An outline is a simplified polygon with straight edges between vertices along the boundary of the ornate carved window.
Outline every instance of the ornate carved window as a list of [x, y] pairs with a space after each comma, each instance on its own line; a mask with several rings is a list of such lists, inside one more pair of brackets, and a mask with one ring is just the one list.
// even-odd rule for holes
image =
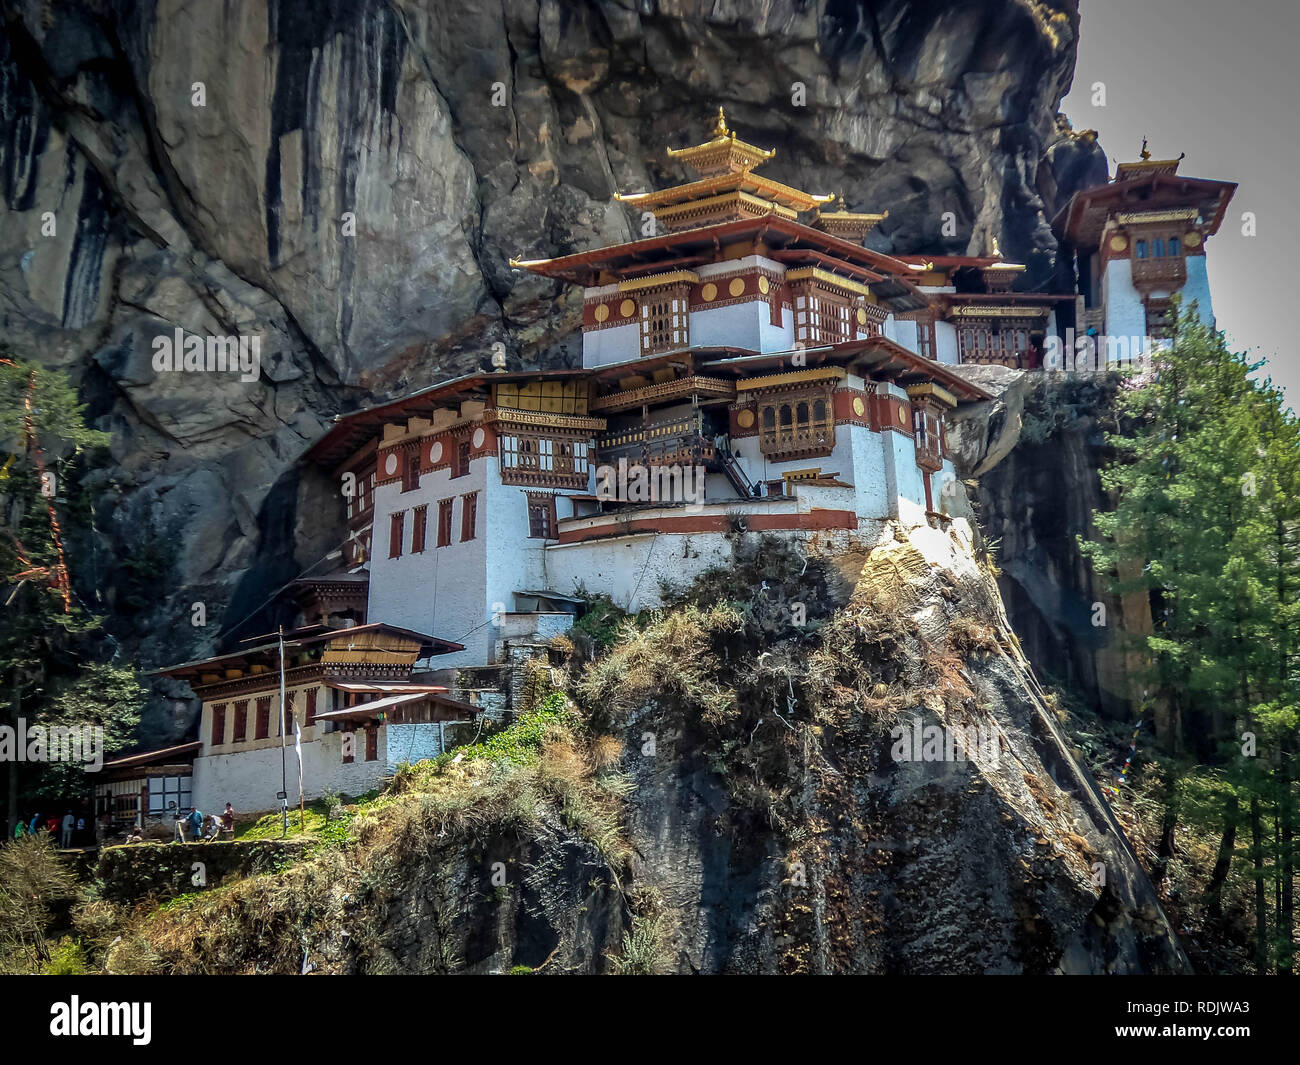
[[942, 447], [941, 422], [938, 413], [929, 407], [919, 405], [913, 408], [913, 419], [916, 461], [921, 468], [932, 471], [940, 469], [942, 465]]
[[528, 492], [527, 496], [529, 527], [529, 538], [555, 539], [557, 524], [555, 497], [548, 493], [538, 493]]
[[589, 465], [589, 439], [573, 436], [509, 433], [500, 436], [500, 463], [502, 482], [506, 484], [561, 488], [586, 488]]
[[1153, 338], [1167, 338], [1172, 336], [1174, 324], [1171, 300], [1167, 298], [1160, 298], [1150, 297], [1144, 300], [1147, 335]]
[[835, 432], [831, 398], [831, 388], [807, 389], [796, 391], [771, 393], [761, 396], [758, 401], [759, 442], [761, 453], [774, 460], [829, 456], [834, 448]]
[[646, 291], [640, 296], [640, 337], [641, 355], [646, 356], [665, 351], [676, 350], [689, 346], [689, 328], [688, 321], [689, 309], [688, 288], [684, 285], [674, 285]]
[[795, 342], [822, 344], [842, 343], [853, 338], [852, 309], [848, 299], [813, 284], [802, 284], [795, 287], [794, 304]]

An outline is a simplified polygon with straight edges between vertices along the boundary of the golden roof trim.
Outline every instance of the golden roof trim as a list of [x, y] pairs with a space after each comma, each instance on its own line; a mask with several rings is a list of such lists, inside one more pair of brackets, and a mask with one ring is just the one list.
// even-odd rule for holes
[[1051, 307], [1002, 305], [998, 306], [964, 305], [951, 307], [950, 314], [955, 317], [1045, 317], [1051, 313]]
[[871, 295], [869, 288], [865, 285], [847, 278], [843, 278], [817, 267], [803, 267], [786, 271], [786, 282], [810, 279], [831, 287], [837, 287], [856, 295], [867, 296]]
[[736, 208], [747, 207], [760, 216], [774, 214], [791, 221], [797, 220], [798, 212], [790, 207], [737, 190], [704, 199], [690, 200], [664, 207], [652, 208], [652, 212], [658, 220], [667, 221], [731, 205]]
[[512, 424], [567, 429], [604, 431], [607, 419], [596, 417], [573, 415], [545, 412], [525, 411], [520, 409], [495, 407], [486, 409], [481, 417], [485, 424], [494, 422], [506, 425]]
[[695, 272], [687, 270], [674, 270], [630, 280], [618, 281], [618, 289], [620, 293], [629, 292], [681, 283], [699, 283], [699, 277]]
[[808, 210], [835, 200], [833, 195], [812, 194], [777, 181], [745, 171], [707, 175], [697, 180], [655, 191], [625, 195], [615, 192], [615, 201], [654, 208], [662, 205], [671, 206], [700, 199], [711, 193], [736, 190], [780, 202], [800, 210]]
[[1180, 208], [1176, 209], [1121, 213], [1116, 214], [1116, 221], [1122, 225], [1175, 221], [1194, 220], [1199, 213], [1196, 208]]
[[[670, 158], [679, 158], [689, 164], [694, 160], [711, 156], [734, 155], [742, 167], [759, 165], [775, 156], [775, 149], [762, 149], [738, 139], [735, 133], [726, 126], [724, 108], [719, 106], [712, 139], [703, 143], [678, 149], [668, 148], [667, 153]], [[724, 161], [719, 159], [715, 165]]]
[[634, 406], [646, 401], [676, 396], [680, 393], [706, 393], [712, 395], [732, 396], [735, 390], [733, 382], [727, 379], [689, 375], [668, 381], [618, 390], [592, 400], [589, 404], [593, 410], [611, 410], [626, 404]]
[[948, 390], [933, 382], [926, 382], [906, 387], [906, 391], [909, 397], [930, 396], [951, 408], [956, 408], [957, 400]]
[[742, 381], [737, 381], [736, 386], [737, 393], [775, 387], [813, 383], [830, 380], [844, 380], [848, 373], [843, 367], [823, 367], [814, 369], [802, 370], [758, 377]]

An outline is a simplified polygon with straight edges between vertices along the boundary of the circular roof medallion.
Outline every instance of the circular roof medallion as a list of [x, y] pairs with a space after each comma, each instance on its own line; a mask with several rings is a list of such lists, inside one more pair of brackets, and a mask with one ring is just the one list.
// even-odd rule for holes
[[753, 411], [749, 409], [743, 409], [737, 415], [737, 424], [742, 428], [748, 428], [752, 427], [755, 421], [755, 416]]
[[865, 414], [865, 404], [862, 398], [856, 396], [853, 401], [853, 411], [856, 416], [861, 417]]
[[398, 461], [395, 453], [390, 452], [385, 459], [385, 474], [392, 475], [396, 473], [398, 466]]
[[706, 283], [701, 290], [702, 299], [706, 302], [711, 302], [717, 297], [717, 288], [715, 284], [711, 283]]
[[1126, 237], [1122, 235], [1116, 234], [1111, 237], [1109, 243], [1110, 249], [1115, 252], [1122, 252], [1127, 248], [1128, 244]]
[[906, 427], [907, 423], [905, 408], [900, 404], [897, 409], [898, 419], [899, 423], [905, 427]]
[[867, 313], [864, 308], [858, 308], [856, 316], [859, 325], [865, 325], [867, 322]]
[[1192, 231], [1184, 235], [1184, 244], [1188, 247], [1196, 247], [1200, 246], [1202, 238], [1199, 232]]
[[475, 429], [472, 438], [472, 443], [475, 448], [481, 448], [485, 439], [485, 432], [483, 428], [480, 427]]
[[620, 313], [625, 318], [631, 317], [634, 313], [636, 309], [636, 305], [635, 300], [630, 299], [624, 299], [620, 305]]
[[737, 297], [743, 294], [746, 286], [743, 278], [738, 277], [731, 280], [728, 290], [731, 296]]
[[760, 276], [757, 283], [759, 292], [765, 295], [769, 293], [771, 287], [769, 280], [765, 277]]
[[609, 315], [609, 308], [607, 304], [601, 303], [594, 309], [594, 318], [598, 323], [602, 323], [608, 319]]
[[441, 460], [443, 451], [443, 444], [438, 441], [434, 441], [430, 447], [429, 458], [431, 464], [436, 464]]

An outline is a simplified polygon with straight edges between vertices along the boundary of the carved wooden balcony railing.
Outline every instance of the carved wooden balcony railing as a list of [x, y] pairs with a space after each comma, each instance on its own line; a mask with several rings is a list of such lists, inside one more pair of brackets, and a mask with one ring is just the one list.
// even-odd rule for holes
[[829, 455], [833, 450], [835, 439], [834, 420], [826, 419], [812, 422], [780, 425], [760, 429], [759, 439], [761, 452], [770, 459], [779, 460]]
[[935, 472], [942, 468], [943, 458], [941, 451], [937, 443], [926, 439], [916, 440], [916, 461], [918, 466], [930, 472]]
[[1186, 280], [1187, 272], [1185, 259], [1181, 256], [1168, 256], [1158, 258], [1132, 259], [1132, 279], [1135, 284], [1181, 286]]

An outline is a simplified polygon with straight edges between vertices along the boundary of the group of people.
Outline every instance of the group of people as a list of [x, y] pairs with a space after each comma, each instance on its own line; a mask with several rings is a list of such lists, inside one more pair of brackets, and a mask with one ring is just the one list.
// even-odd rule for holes
[[44, 830], [57, 838], [62, 849], [88, 845], [93, 842], [86, 817], [75, 813], [70, 809], [61, 817], [57, 814], [42, 818], [40, 813], [34, 813], [30, 820], [25, 822], [20, 818], [14, 829], [13, 835], [15, 839]]
[[205, 815], [197, 809], [190, 812], [186, 817], [178, 819], [175, 823], [175, 834], [173, 842], [199, 841], [210, 842], [218, 838], [223, 831], [233, 833], [235, 814], [231, 802], [226, 802], [224, 813]]

